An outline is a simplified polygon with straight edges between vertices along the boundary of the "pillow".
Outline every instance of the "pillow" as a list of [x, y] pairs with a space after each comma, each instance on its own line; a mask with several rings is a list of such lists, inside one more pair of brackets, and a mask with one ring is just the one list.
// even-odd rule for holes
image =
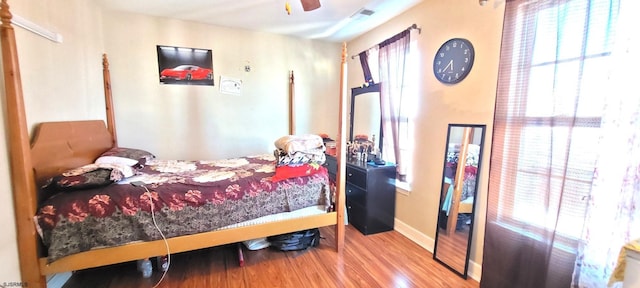
[[112, 156], [132, 159], [136, 161], [140, 161], [141, 159], [148, 160], [156, 158], [152, 153], [139, 149], [128, 148], [122, 147], [113, 147], [100, 155], [100, 157], [107, 156]]
[[275, 168], [275, 174], [272, 178], [272, 182], [276, 182], [287, 179], [297, 177], [314, 175], [322, 171], [326, 171], [326, 168], [318, 164], [303, 164], [299, 166], [280, 166]]
[[101, 156], [93, 163], [98, 164], [118, 164], [130, 166], [134, 166], [140, 162], [137, 160], [132, 159], [123, 157], [113, 156]]
[[65, 176], [65, 173], [50, 178], [42, 188], [47, 191], [53, 192], [64, 191], [74, 191], [105, 186], [114, 182], [111, 178], [111, 169], [105, 169], [101, 168], [78, 175]]
[[50, 192], [67, 191], [73, 191], [98, 187], [105, 186], [131, 176], [135, 174], [133, 169], [130, 165], [116, 164], [89, 164], [81, 167], [69, 170], [48, 180], [42, 188], [46, 191]]

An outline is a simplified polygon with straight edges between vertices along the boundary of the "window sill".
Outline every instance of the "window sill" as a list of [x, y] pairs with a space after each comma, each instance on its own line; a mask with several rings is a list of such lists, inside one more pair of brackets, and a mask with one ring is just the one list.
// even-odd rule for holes
[[[494, 223], [510, 231], [529, 238], [541, 242], [548, 242], [542, 235], [545, 233], [543, 228], [534, 229], [535, 225], [532, 225], [521, 222], [521, 225], [525, 225], [533, 229], [527, 230], [505, 222], [497, 221]], [[568, 236], [560, 231], [556, 231], [558, 233], [554, 242], [553, 247], [561, 250], [567, 253], [576, 254], [579, 240], [572, 236]]]
[[406, 195], [409, 195], [411, 191], [411, 187], [409, 183], [407, 182], [403, 182], [396, 180], [395, 185], [397, 189], [396, 190], [398, 193]]

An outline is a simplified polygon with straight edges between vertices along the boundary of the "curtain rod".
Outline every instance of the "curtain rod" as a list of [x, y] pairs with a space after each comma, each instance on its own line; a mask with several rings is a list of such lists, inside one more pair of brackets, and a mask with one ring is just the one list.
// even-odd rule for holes
[[[421, 34], [421, 28], [419, 27], [414, 23], [406, 29], [400, 32], [401, 33], [408, 30], [416, 29], [418, 30], [418, 34]], [[360, 53], [365, 52], [363, 51], [359, 53], [351, 56], [351, 59], [355, 59], [355, 57], [358, 57]], [[365, 50], [366, 51], [370, 49], [374, 48], [380, 45], [381, 44], [377, 44]]]

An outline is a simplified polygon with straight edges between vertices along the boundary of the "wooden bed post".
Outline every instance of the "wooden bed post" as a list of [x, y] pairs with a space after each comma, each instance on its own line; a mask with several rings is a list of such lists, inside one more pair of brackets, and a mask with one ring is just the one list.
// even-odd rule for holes
[[11, 175], [16, 223], [18, 249], [22, 282], [29, 287], [45, 287], [45, 278], [40, 275], [38, 260], [38, 238], [32, 218], [35, 214], [36, 204], [36, 190], [30, 152], [30, 141], [27, 128], [25, 110], [21, 84], [21, 80], [15, 35], [11, 22], [12, 17], [6, 0], [2, 0], [0, 4], [0, 16], [2, 23], [0, 27], [0, 40], [2, 49], [3, 72], [5, 87], [5, 100], [6, 110], [5, 126], [8, 133]]
[[294, 75], [293, 71], [290, 72], [289, 91], [289, 134], [294, 136], [295, 132], [295, 88]]
[[455, 231], [457, 224], [461, 196], [464, 184], [465, 169], [468, 152], [468, 148], [472, 133], [472, 127], [465, 127], [463, 133], [456, 171], [454, 179], [454, 186], [447, 223], [446, 235], [452, 235]]
[[337, 150], [336, 195], [336, 205], [337, 219], [335, 235], [336, 235], [336, 248], [337, 252], [341, 252], [344, 248], [345, 236], [344, 218], [345, 208], [345, 174], [346, 166], [345, 162], [346, 158], [346, 139], [345, 135], [346, 127], [346, 97], [345, 97], [347, 89], [346, 79], [347, 67], [346, 61], [347, 53], [346, 43], [343, 43], [342, 48], [342, 52], [340, 78], [339, 107], [339, 116], [338, 139], [336, 146]]
[[114, 115], [112, 96], [111, 84], [110, 80], [109, 63], [106, 54], [103, 54], [103, 75], [104, 89], [106, 109], [107, 129], [111, 133], [114, 142], [113, 145], [117, 147], [117, 137]]

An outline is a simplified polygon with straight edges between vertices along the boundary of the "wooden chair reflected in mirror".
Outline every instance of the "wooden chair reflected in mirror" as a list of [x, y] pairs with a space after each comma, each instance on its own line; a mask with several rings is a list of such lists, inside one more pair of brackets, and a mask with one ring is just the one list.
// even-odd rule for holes
[[469, 255], [474, 223], [475, 203], [478, 187], [478, 174], [480, 170], [482, 150], [484, 142], [485, 125], [455, 124], [449, 124], [444, 158], [442, 182], [440, 197], [438, 219], [435, 244], [433, 256], [435, 260], [443, 264], [466, 280], [467, 275]]

